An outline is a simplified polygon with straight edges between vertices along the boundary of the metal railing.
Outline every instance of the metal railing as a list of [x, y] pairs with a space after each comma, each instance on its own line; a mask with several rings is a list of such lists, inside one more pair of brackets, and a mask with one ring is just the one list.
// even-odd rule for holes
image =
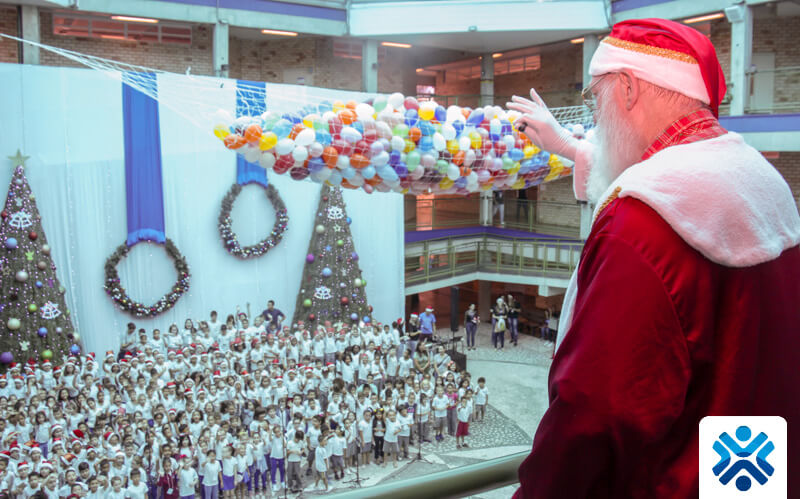
[[479, 272], [561, 278], [568, 279], [578, 263], [583, 246], [583, 242], [542, 238], [524, 239], [479, 235], [474, 238], [445, 238], [407, 244], [405, 248], [405, 286], [420, 284], [467, 274]]
[[514, 454], [448, 470], [382, 484], [362, 489], [355, 489], [329, 496], [335, 499], [361, 499], [365, 497], [384, 499], [412, 499], [462, 497], [468, 496], [518, 483], [518, 468], [529, 453], [524, 452]]
[[[751, 114], [777, 114], [793, 112], [800, 112], [800, 66], [786, 66], [770, 69], [757, 69], [751, 73], [754, 78], [758, 75], [772, 74], [774, 79], [773, 84], [773, 97], [772, 102], [768, 105], [759, 105], [753, 103], [754, 95], [751, 95], [746, 109], [746, 113]], [[753, 89], [758, 93], [758, 88]]]
[[[492, 219], [494, 224], [503, 226], [507, 228], [539, 233], [574, 237], [578, 238], [580, 223], [580, 206], [576, 203], [572, 203], [511, 198], [506, 198], [502, 224], [497, 214]], [[418, 231], [475, 226], [480, 224], [480, 198], [476, 196], [447, 198], [415, 198], [408, 196], [405, 208], [406, 218], [404, 227], [406, 231]]]

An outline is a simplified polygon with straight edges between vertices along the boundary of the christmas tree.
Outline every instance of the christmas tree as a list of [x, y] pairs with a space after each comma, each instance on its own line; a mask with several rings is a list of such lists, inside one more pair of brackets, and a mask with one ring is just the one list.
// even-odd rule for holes
[[18, 152], [16, 156], [10, 157], [14, 170], [5, 205], [0, 215], [0, 332], [0, 363], [5, 366], [11, 362], [23, 362], [29, 359], [51, 359], [58, 364], [70, 353], [79, 353], [78, 336], [74, 330], [64, 298], [65, 288], [60, 285], [56, 273], [56, 268], [41, 223], [41, 218], [31, 189], [25, 176], [24, 163], [27, 158]]
[[362, 276], [358, 263], [359, 257], [356, 251], [350, 229], [351, 219], [347, 215], [340, 188], [323, 185], [309, 246], [294, 315], [294, 322], [304, 321], [314, 327], [317, 323], [332, 322], [370, 322], [372, 309], [368, 304], [365, 288], [367, 282]]

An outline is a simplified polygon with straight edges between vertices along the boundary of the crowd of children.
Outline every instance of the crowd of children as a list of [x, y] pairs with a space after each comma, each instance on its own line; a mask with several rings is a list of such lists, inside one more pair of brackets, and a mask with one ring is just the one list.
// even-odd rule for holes
[[102, 360], [92, 354], [68, 357], [58, 366], [47, 361], [12, 364], [0, 379], [0, 497], [95, 498], [229, 498], [288, 491], [298, 492], [312, 483], [323, 491], [358, 467], [363, 477], [389, 461], [394, 467], [413, 453], [410, 446], [455, 436], [458, 448], [466, 447], [470, 421], [483, 421], [489, 393], [483, 378], [474, 381], [466, 371], [459, 371], [441, 346], [411, 340], [403, 331], [402, 319], [386, 326], [365, 324], [281, 325], [283, 317], [271, 307], [251, 322], [246, 314], [230, 315], [223, 324], [212, 311], [211, 320], [185, 323], [182, 330], [172, 324], [164, 335], [157, 329], [150, 333], [130, 323], [119, 352], [109, 351]]

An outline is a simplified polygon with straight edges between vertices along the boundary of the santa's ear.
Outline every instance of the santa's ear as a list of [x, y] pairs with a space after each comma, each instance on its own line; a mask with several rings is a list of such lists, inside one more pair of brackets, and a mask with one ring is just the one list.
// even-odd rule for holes
[[631, 70], [627, 69], [622, 69], [620, 72], [619, 82], [620, 88], [623, 92], [625, 108], [628, 110], [632, 109], [639, 99], [640, 91], [639, 79], [635, 76]]

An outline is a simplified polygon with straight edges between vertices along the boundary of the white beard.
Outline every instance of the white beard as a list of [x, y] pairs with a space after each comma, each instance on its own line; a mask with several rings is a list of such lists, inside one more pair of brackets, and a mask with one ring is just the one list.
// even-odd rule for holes
[[587, 181], [587, 196], [590, 203], [596, 205], [602, 201], [601, 197], [623, 171], [638, 161], [634, 141], [631, 136], [628, 124], [621, 119], [619, 114], [609, 101], [607, 106], [598, 111], [597, 125], [594, 129], [594, 136], [590, 139], [595, 145], [590, 169]]

